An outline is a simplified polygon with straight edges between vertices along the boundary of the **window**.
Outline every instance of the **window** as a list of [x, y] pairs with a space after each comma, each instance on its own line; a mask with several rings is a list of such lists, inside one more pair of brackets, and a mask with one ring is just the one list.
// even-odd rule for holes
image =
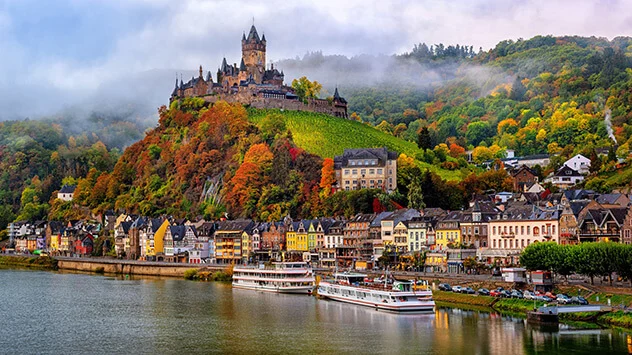
[[493, 242], [493, 248], [496, 248], [496, 239], [494, 239]]
[[349, 169], [345, 169], [344, 172], [345, 175], [349, 175], [349, 171], [350, 173]]
[[527, 226], [526, 229], [527, 236], [528, 235], [530, 234], [530, 226]]
[[521, 230], [520, 234], [523, 235], [524, 235], [524, 230], [525, 232], [524, 226], [521, 226]]
[[493, 226], [492, 231], [492, 235], [496, 235], [496, 226]]
[[345, 183], [345, 185], [349, 185], [350, 181], [349, 183], [349, 180], [346, 180]]
[[378, 184], [382, 184], [382, 180], [377, 180]]
[[353, 169], [352, 172], [353, 175], [356, 175], [357, 173], [357, 169]]
[[361, 169], [360, 171], [361, 175], [365, 175], [366, 173], [366, 169]]
[[375, 169], [369, 169], [369, 174], [375, 174]]
[[350, 161], [350, 165], [353, 166], [355, 166], [355, 161]]
[[556, 234], [556, 230], [555, 225], [552, 225], [551, 229], [552, 227], [552, 233], [553, 235]]
[[377, 174], [383, 174], [383, 169], [377, 169]]

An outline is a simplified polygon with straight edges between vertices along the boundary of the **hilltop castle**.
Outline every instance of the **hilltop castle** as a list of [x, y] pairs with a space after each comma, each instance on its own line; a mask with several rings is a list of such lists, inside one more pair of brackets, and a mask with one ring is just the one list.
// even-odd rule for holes
[[300, 101], [292, 88], [284, 84], [284, 72], [275, 69], [273, 64], [266, 70], [266, 42], [265, 34], [260, 38], [253, 24], [247, 37], [245, 32], [242, 36], [242, 56], [240, 64], [229, 65], [225, 58], [217, 72], [217, 79], [215, 83], [209, 70], [204, 78], [203, 67], [200, 65], [198, 78], [193, 77], [186, 83], [176, 78], [175, 87], [171, 95], [170, 102], [187, 97], [200, 97], [211, 103], [221, 100], [229, 102], [237, 102], [257, 108], [274, 108], [303, 111], [310, 111], [323, 113], [338, 117], [347, 118], [347, 101], [339, 95], [337, 87], [332, 99], [309, 99], [305, 102]]

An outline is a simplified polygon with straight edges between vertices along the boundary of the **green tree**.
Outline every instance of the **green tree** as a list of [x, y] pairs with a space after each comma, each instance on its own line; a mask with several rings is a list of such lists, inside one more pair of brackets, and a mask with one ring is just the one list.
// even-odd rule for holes
[[408, 207], [418, 210], [424, 209], [426, 205], [425, 205], [423, 193], [421, 185], [421, 177], [418, 175], [413, 177], [408, 186], [408, 192], [407, 196], [408, 200]]
[[322, 85], [316, 81], [311, 81], [305, 76], [301, 77], [301, 78], [293, 80], [291, 85], [299, 99], [305, 103], [307, 99], [312, 99], [317, 98], [320, 93], [322, 89]]
[[422, 127], [420, 131], [419, 132], [417, 139], [417, 144], [420, 149], [424, 150], [428, 149], [432, 149], [433, 147], [432, 136], [431, 138], [430, 133], [427, 127]]

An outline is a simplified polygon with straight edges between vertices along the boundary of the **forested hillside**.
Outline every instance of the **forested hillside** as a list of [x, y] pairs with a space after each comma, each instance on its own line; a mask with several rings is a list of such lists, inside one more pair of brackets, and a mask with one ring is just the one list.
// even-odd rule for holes
[[[628, 169], [632, 131], [632, 39], [625, 36], [611, 40], [599, 38], [537, 36], [529, 40], [503, 41], [487, 52], [470, 47], [417, 44], [409, 54], [376, 57], [362, 56], [350, 58], [312, 53], [302, 59], [284, 60], [277, 64], [288, 72], [299, 71], [331, 88], [336, 83], [349, 103], [351, 122], [311, 113], [260, 111], [222, 104], [207, 108], [198, 100], [188, 100], [161, 110], [159, 126], [142, 137], [146, 126], [118, 116], [97, 115], [77, 121], [68, 115], [46, 121], [0, 122], [0, 228], [13, 219], [64, 218], [77, 213], [73, 205], [50, 201], [51, 194], [65, 182], [78, 182], [77, 202], [95, 212], [111, 208], [152, 215], [163, 214], [216, 217], [228, 212], [231, 217], [248, 216], [263, 220], [277, 219], [287, 214], [297, 217], [342, 214], [388, 208], [390, 203], [409, 204], [408, 188], [422, 186], [424, 204], [454, 209], [462, 207], [473, 192], [509, 188], [506, 173], [484, 173], [466, 164], [465, 151], [471, 149], [476, 163], [504, 156], [509, 148], [519, 155], [552, 153], [551, 166], [542, 167], [542, 177], [558, 168], [565, 159], [579, 152], [592, 159], [592, 172], [584, 186], [602, 191], [631, 185], [632, 169]], [[327, 159], [347, 148], [386, 146], [401, 153], [399, 191], [389, 197], [375, 191], [330, 194], [331, 170]], [[122, 153], [118, 150], [141, 138]]]

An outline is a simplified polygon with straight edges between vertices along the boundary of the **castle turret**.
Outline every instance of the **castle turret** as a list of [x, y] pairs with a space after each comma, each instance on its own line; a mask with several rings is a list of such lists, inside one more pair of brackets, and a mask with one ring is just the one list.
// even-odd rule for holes
[[265, 66], [266, 60], [265, 56], [266, 52], [266, 41], [260, 38], [254, 25], [253, 24], [248, 35], [244, 40], [242, 36], [242, 57], [248, 74], [253, 76], [254, 80], [258, 83], [262, 83], [263, 74], [265, 71]]
[[210, 71], [207, 72], [206, 80], [204, 80], [208, 83], [212, 83], [213, 81], [212, 76]]
[[173, 91], [171, 95], [171, 99], [173, 100], [173, 98], [177, 97], [179, 94], [179, 88], [177, 74], [176, 72], [175, 86]]
[[202, 65], [200, 65], [199, 70], [199, 78], [203, 78], [203, 70]]

